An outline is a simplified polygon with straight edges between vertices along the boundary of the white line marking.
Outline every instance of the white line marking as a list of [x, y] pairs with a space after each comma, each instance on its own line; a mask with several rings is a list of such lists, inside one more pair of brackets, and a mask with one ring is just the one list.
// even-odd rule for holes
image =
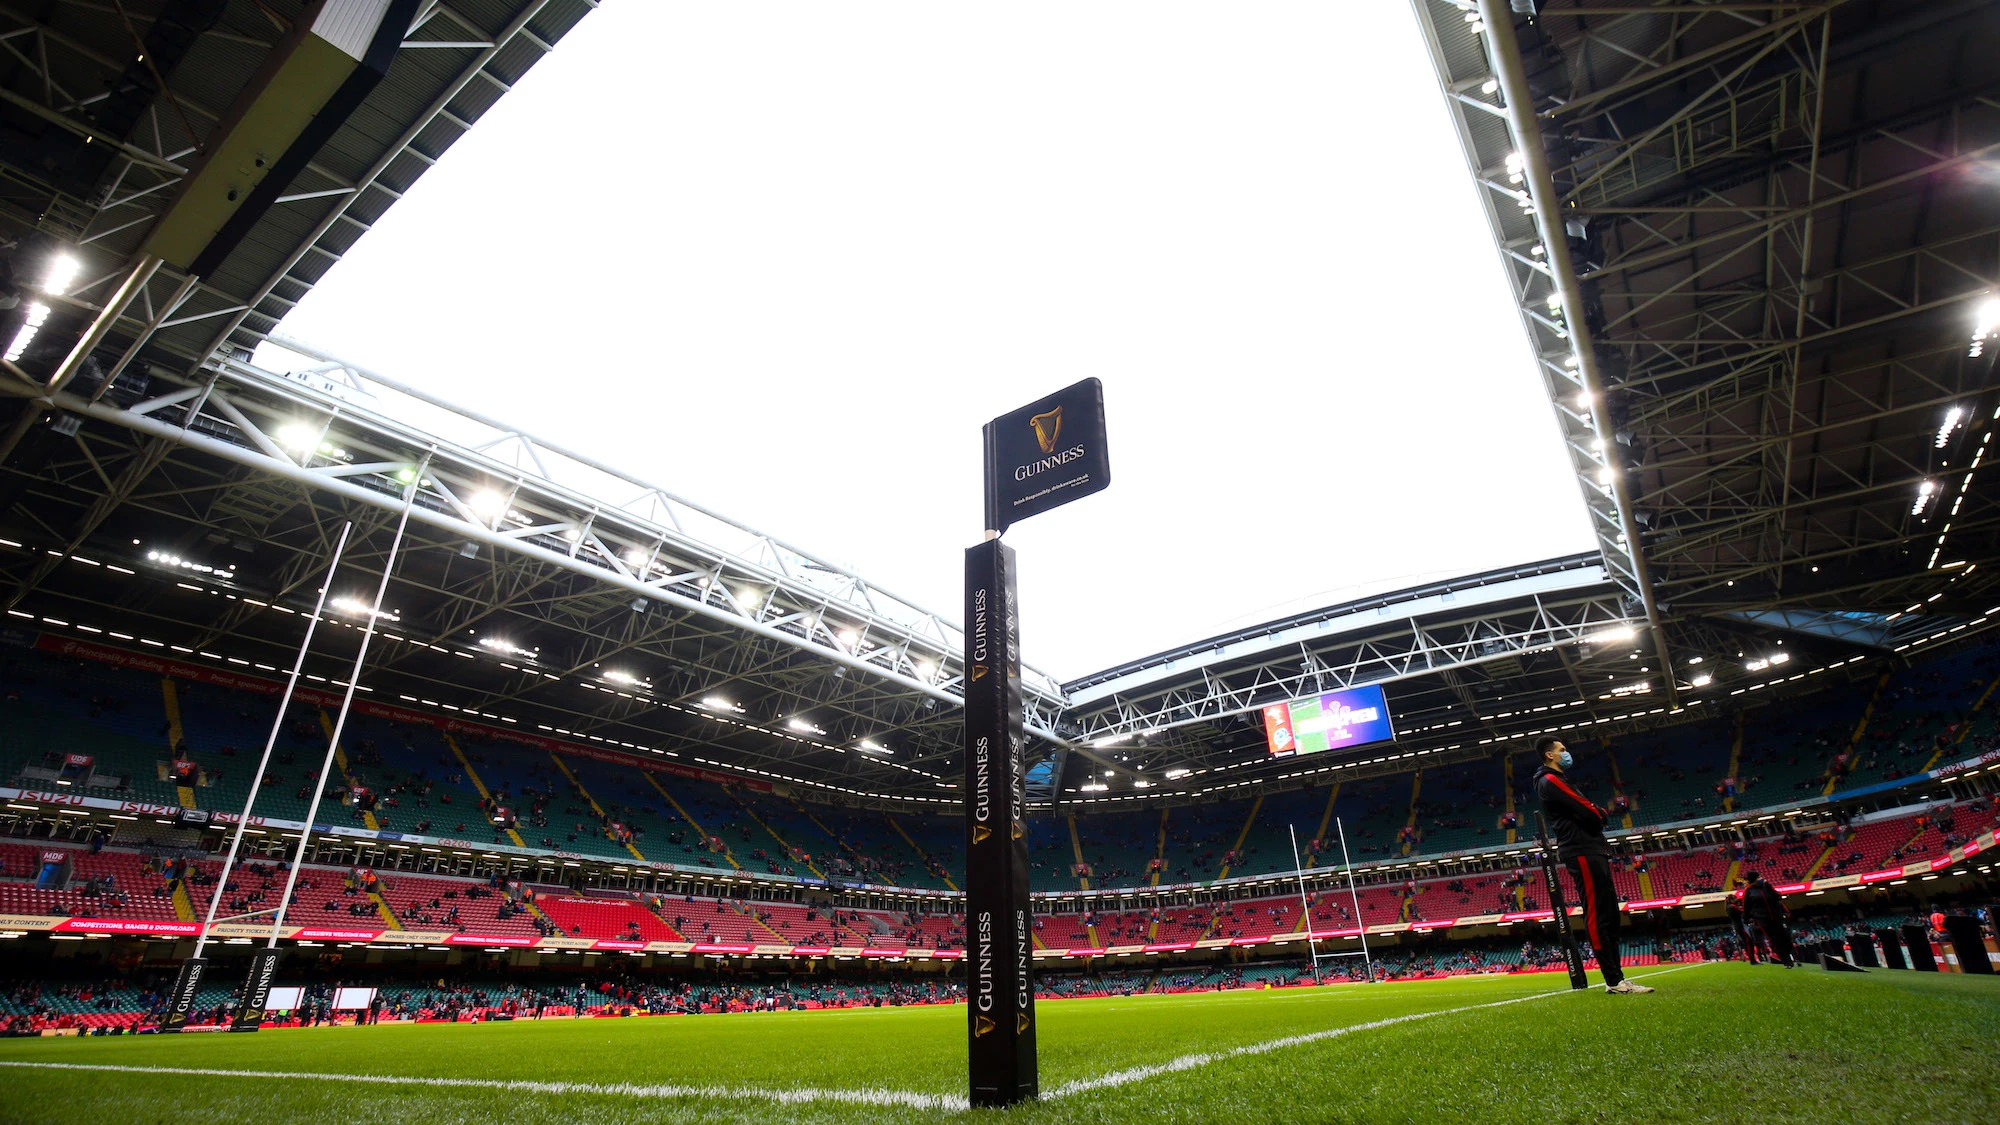
[[[701, 1098], [763, 1101], [792, 1105], [820, 1102], [924, 1110], [960, 1110], [968, 1108], [969, 1099], [959, 1096], [870, 1088], [852, 1089], [650, 1085], [303, 1072], [0, 1060], [0, 1067], [161, 1075], [252, 1078], [495, 1090], [556, 1095], [620, 1096], [647, 1099]], [[1128, 1084], [1160, 1075], [1193, 1069], [1212, 1063], [1428, 1018], [1502, 1006], [1571, 993], [1564, 989], [1454, 1008], [1410, 1014], [1276, 1039], [1223, 1051], [1184, 1055], [1160, 1064], [1137, 1067], [1060, 1085], [1042, 1095], [1049, 1100]], [[1699, 966], [1703, 962], [1634, 976], [1658, 976]]]
[[658, 1099], [699, 1098], [758, 1100], [787, 1104], [828, 1102], [926, 1110], [967, 1109], [966, 1097], [877, 1089], [776, 1088], [579, 1083], [523, 1080], [495, 1080], [414, 1076], [271, 1071], [216, 1068], [195, 1068], [0, 1060], [0, 1067], [176, 1075], [255, 1078], [482, 1089], [560, 1095], [578, 1094]]
[[[1429, 1018], [1509, 1005], [1571, 993], [1577, 990], [1564, 989], [1446, 1009], [1395, 1016], [1373, 1021], [1284, 1037], [1217, 1052], [1201, 1052], [1180, 1056], [1163, 1063], [1134, 1067], [1093, 1078], [1076, 1080], [1059, 1085], [1043, 1093], [1043, 1099], [1056, 1099], [1137, 1082], [1161, 1075], [1195, 1069], [1213, 1063], [1331, 1039], [1357, 1032], [1376, 1029]], [[1635, 979], [1668, 974], [1707, 963], [1701, 962], [1644, 974], [1630, 974]]]

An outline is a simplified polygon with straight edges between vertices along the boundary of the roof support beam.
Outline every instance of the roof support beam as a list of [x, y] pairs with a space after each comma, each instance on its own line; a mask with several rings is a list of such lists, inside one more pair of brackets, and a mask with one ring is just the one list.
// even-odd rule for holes
[[[1525, 183], [1552, 278], [1561, 299], [1580, 378], [1591, 407], [1591, 424], [1609, 459], [1617, 447], [1605, 403], [1605, 383], [1586, 318], [1583, 290], [1570, 255], [1564, 220], [1558, 209], [1560, 197], [1552, 178], [1513, 22], [1514, 16], [1506, 0], [1479, 0], [1478, 8], [1485, 23], [1489, 58], [1502, 95], [1505, 115], [1521, 161]], [[1622, 536], [1632, 564], [1632, 580], [1646, 617], [1650, 638], [1660, 664], [1664, 695], [1670, 707], [1679, 707], [1671, 654], [1633, 511], [1627, 474], [1608, 459], [1609, 485]]]

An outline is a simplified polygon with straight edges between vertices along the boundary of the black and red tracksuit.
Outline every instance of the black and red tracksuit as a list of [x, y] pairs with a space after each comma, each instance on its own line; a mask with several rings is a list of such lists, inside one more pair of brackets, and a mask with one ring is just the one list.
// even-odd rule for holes
[[1794, 953], [1788, 922], [1788, 913], [1782, 902], [1782, 897], [1771, 884], [1761, 879], [1750, 884], [1739, 892], [1747, 925], [1760, 933], [1768, 944], [1773, 957], [1787, 965], [1794, 964]]
[[1609, 816], [1570, 785], [1560, 771], [1544, 765], [1534, 777], [1534, 787], [1546, 819], [1555, 836], [1558, 855], [1578, 889], [1586, 932], [1607, 986], [1618, 984], [1623, 978], [1619, 946], [1620, 908], [1609, 864], [1611, 849], [1602, 832]]

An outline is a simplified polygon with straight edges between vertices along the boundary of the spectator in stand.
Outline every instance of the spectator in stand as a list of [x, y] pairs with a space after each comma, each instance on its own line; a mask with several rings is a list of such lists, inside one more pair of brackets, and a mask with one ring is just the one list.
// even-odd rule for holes
[[1573, 755], [1559, 739], [1544, 736], [1534, 744], [1543, 761], [1534, 779], [1535, 791], [1555, 837], [1558, 854], [1580, 891], [1586, 928], [1609, 994], [1641, 994], [1656, 991], [1623, 978], [1619, 945], [1620, 910], [1609, 864], [1610, 846], [1603, 833], [1608, 814], [1580, 794], [1563, 776], [1573, 762]]

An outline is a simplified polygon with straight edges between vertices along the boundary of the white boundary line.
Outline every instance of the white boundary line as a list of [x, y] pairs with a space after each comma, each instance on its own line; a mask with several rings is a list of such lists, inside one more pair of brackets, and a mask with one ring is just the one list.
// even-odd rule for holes
[[[1184, 1071], [1235, 1058], [1263, 1054], [1279, 1049], [1327, 1040], [1362, 1031], [1377, 1029], [1434, 1017], [1504, 1006], [1569, 994], [1577, 990], [1564, 988], [1500, 1000], [1440, 1010], [1412, 1013], [1351, 1025], [1284, 1037], [1217, 1052], [1201, 1052], [1180, 1056], [1163, 1063], [1130, 1068], [1093, 1078], [1067, 1082], [1043, 1093], [1043, 1099], [1057, 1099], [1097, 1090], [1118, 1087], [1166, 1074]], [[1707, 963], [1700, 962], [1643, 974], [1632, 974], [1632, 979], [1669, 974]]]
[[[167, 1067], [14, 1060], [0, 1060], [0, 1067], [6, 1068], [264, 1079], [493, 1090], [556, 1095], [574, 1094], [652, 1099], [698, 1098], [764, 1101], [788, 1105], [828, 1103], [925, 1110], [961, 1110], [969, 1107], [967, 1097], [883, 1089], [778, 1088], [511, 1080], [253, 1070], [221, 1068]], [[1346, 1035], [1434, 1017], [1499, 1007], [1568, 994], [1575, 990], [1566, 988], [1459, 1007], [1401, 1015], [1363, 1023], [1289, 1036], [1221, 1051], [1183, 1055], [1163, 1063], [1130, 1068], [1059, 1085], [1043, 1094], [1045, 1101], [1121, 1086], [1222, 1061], [1335, 1038]], [[1700, 962], [1643, 974], [1633, 974], [1634, 979], [1668, 974], [1708, 963]]]
[[825, 1102], [926, 1110], [965, 1109], [969, 1100], [963, 1097], [878, 1089], [768, 1088], [745, 1087], [615, 1084], [520, 1080], [501, 1080], [415, 1076], [272, 1071], [217, 1068], [195, 1068], [0, 1060], [0, 1067], [148, 1074], [254, 1078], [495, 1090], [558, 1095], [576, 1094], [654, 1099], [702, 1098], [760, 1100], [786, 1104]]

